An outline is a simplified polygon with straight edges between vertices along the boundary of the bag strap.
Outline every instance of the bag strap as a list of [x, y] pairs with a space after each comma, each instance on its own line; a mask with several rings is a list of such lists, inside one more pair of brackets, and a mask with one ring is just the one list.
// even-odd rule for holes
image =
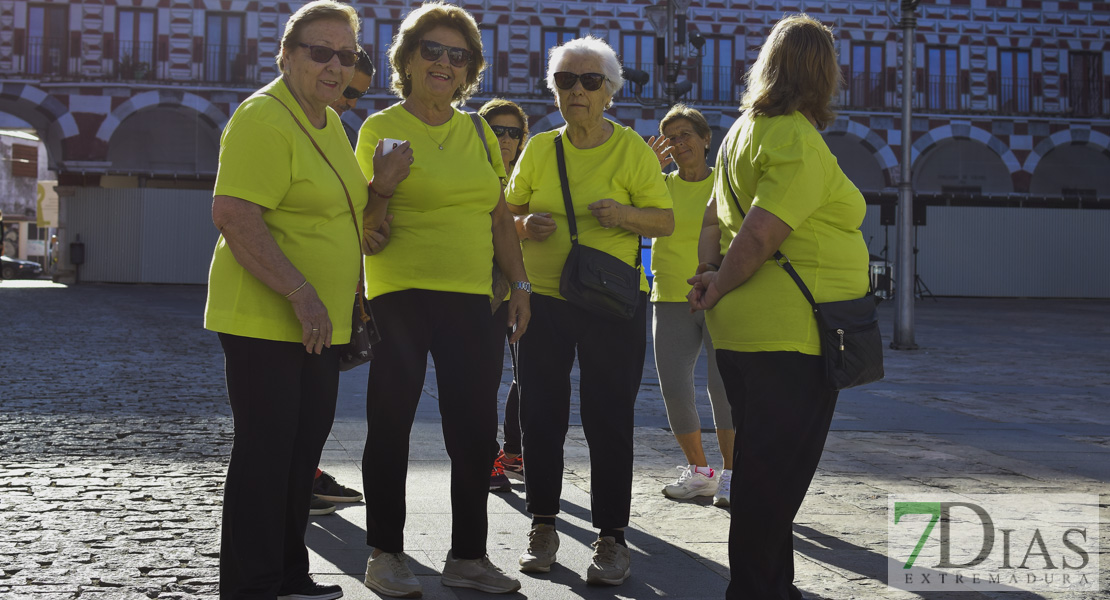
[[361, 226], [354, 209], [352, 200], [347, 187], [344, 181], [334, 166], [312, 136], [288, 106], [277, 97], [265, 91], [263, 95], [271, 97], [289, 112], [294, 121], [309, 139], [314, 147], [339, 180], [344, 191], [355, 228], [359, 246], [360, 256], [360, 276], [358, 290], [359, 294], [364, 288], [364, 264], [361, 256], [362, 242], [362, 237]]
[[[559, 133], [554, 140], [562, 192], [565, 208], [567, 215], [572, 245], [578, 244], [578, 237], [575, 217], [570, 195], [563, 147], [562, 142], [562, 133]], [[636, 251], [635, 256], [635, 267], [639, 268], [641, 264], [641, 254], [640, 249], [641, 243], [641, 236], [637, 235]]]
[[476, 113], [470, 113], [470, 115], [487, 156], [487, 161], [492, 165], [492, 160], [485, 133], [480, 121], [482, 117]]
[[[819, 314], [818, 306], [808, 288], [792, 266], [788, 258], [781, 251], [777, 250], [774, 255], [776, 263], [787, 272], [794, 281], [802, 293], [813, 308], [814, 312]], [[746, 214], [740, 205], [737, 196], [734, 191], [728, 172], [728, 166], [729, 162], [727, 154], [723, 157], [722, 164], [722, 176], [734, 203], [742, 218], [746, 218]]]

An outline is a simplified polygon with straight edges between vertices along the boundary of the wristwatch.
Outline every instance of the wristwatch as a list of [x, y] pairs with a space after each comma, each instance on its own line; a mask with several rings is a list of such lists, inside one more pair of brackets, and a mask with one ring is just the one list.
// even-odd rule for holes
[[532, 287], [530, 282], [524, 281], [512, 281], [510, 284], [510, 289], [517, 289], [522, 290], [529, 294], [533, 293], [532, 292]]

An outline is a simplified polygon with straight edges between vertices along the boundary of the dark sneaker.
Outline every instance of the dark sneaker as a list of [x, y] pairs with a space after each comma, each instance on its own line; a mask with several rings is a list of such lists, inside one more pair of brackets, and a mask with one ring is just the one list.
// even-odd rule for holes
[[555, 527], [548, 524], [534, 524], [528, 534], [529, 541], [527, 549], [518, 560], [521, 572], [533, 572], [546, 573], [551, 571], [551, 565], [555, 563], [560, 543]]
[[630, 575], [630, 550], [625, 546], [617, 543], [613, 537], [605, 536], [593, 542], [594, 552], [590, 565], [587, 570], [587, 583], [594, 585], [621, 585]]
[[495, 460], [491, 471], [490, 488], [490, 492], [511, 492], [511, 484], [503, 469], [501, 462], [501, 454]]
[[279, 592], [276, 600], [334, 600], [343, 597], [343, 591], [339, 585], [323, 585], [307, 580], [306, 583], [299, 586], [293, 590], [284, 590]]
[[487, 555], [477, 559], [455, 559], [449, 551], [440, 581], [443, 585], [451, 587], [462, 587], [474, 589], [489, 593], [507, 593], [519, 590], [522, 585], [519, 581], [507, 575], [499, 568], [492, 564]]
[[363, 495], [356, 490], [341, 485], [331, 476], [328, 473], [321, 471], [321, 475], [314, 480], [313, 489], [313, 494], [319, 498], [328, 501], [336, 503], [357, 502], [363, 500]]
[[505, 474], [508, 478], [520, 481], [525, 481], [523, 457], [519, 455], [511, 458], [507, 457], [502, 450], [499, 456]]
[[336, 508], [334, 504], [313, 495], [310, 505], [309, 512], [309, 516], [317, 516], [330, 514], [335, 512]]

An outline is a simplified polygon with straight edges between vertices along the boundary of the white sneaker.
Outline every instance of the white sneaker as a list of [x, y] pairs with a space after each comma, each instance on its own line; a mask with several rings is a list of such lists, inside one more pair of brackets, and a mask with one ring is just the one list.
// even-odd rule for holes
[[546, 524], [535, 524], [528, 533], [529, 541], [528, 547], [518, 560], [521, 572], [534, 572], [545, 573], [550, 572], [552, 564], [556, 562], [557, 553], [560, 544], [558, 536], [554, 526]]
[[630, 575], [630, 550], [625, 546], [617, 543], [613, 537], [605, 536], [593, 542], [594, 553], [587, 571], [587, 584], [596, 585], [621, 585]]
[[400, 598], [418, 598], [422, 596], [422, 588], [416, 577], [408, 567], [406, 556], [402, 553], [391, 553], [383, 552], [376, 557], [368, 558], [364, 585], [382, 595]]
[[718, 478], [718, 487], [717, 491], [714, 495], [714, 505], [720, 507], [730, 507], [730, 494], [732, 471], [731, 469], [722, 469]]
[[449, 551], [442, 574], [441, 581], [443, 585], [453, 587], [462, 587], [474, 589], [489, 593], [507, 593], [519, 590], [522, 585], [519, 581], [506, 575], [503, 571], [492, 563], [487, 556], [477, 559], [455, 559]]
[[694, 465], [676, 467], [680, 472], [678, 479], [673, 483], [664, 487], [663, 494], [668, 497], [676, 499], [687, 499], [697, 496], [713, 496], [718, 490], [718, 481], [716, 477], [710, 477], [696, 471]]

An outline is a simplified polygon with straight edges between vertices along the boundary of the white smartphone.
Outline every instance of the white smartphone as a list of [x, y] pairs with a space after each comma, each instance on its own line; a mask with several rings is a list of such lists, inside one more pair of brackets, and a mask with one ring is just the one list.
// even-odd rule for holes
[[383, 156], [389, 153], [405, 141], [405, 140], [394, 139], [390, 138], [384, 138]]

